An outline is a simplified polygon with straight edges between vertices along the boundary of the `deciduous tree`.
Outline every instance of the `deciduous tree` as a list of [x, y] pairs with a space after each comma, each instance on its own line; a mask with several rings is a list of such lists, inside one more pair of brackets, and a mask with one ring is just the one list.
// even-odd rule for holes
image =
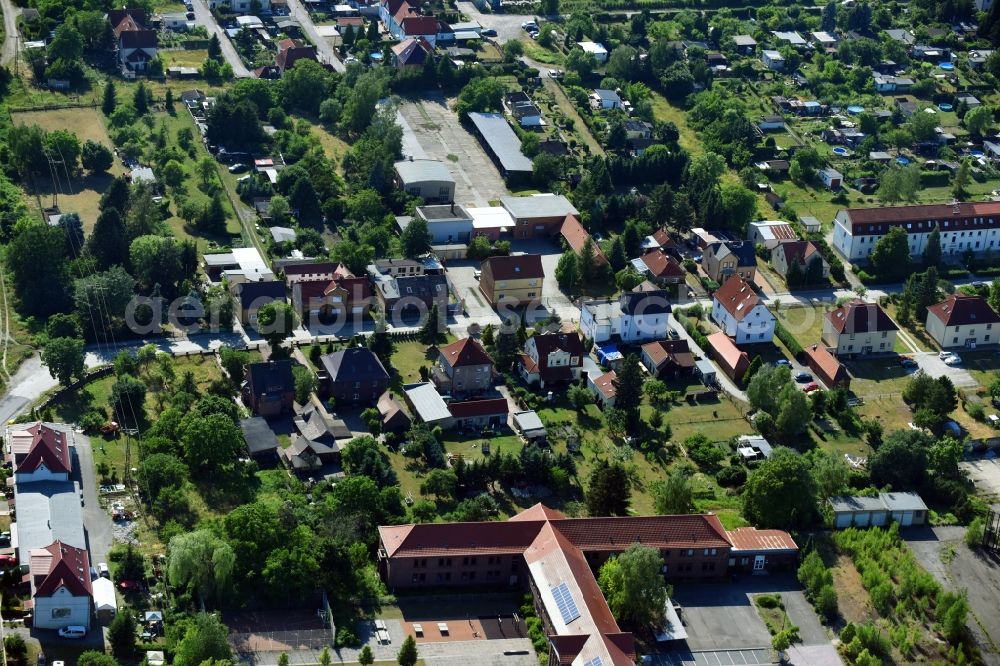
[[786, 448], [780, 447], [749, 476], [743, 490], [743, 514], [750, 522], [758, 527], [788, 529], [810, 524], [816, 513], [816, 488], [808, 461], [800, 455]]
[[667, 598], [667, 588], [662, 574], [663, 560], [656, 549], [633, 543], [625, 552], [611, 558], [602, 565], [599, 574], [599, 584], [613, 614], [621, 622], [632, 624], [639, 627], [645, 626], [662, 619]]

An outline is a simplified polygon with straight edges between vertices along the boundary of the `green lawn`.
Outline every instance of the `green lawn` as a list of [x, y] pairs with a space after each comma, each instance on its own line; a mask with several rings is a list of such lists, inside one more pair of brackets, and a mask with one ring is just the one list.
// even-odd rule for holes
[[822, 343], [823, 324], [827, 310], [824, 305], [810, 307], [800, 306], [792, 306], [782, 307], [774, 311], [777, 318], [781, 323], [798, 342], [804, 348], [813, 344]]
[[964, 351], [961, 355], [963, 361], [963, 365], [983, 388], [988, 388], [992, 382], [1000, 378], [1000, 354], [992, 350], [990, 351]]

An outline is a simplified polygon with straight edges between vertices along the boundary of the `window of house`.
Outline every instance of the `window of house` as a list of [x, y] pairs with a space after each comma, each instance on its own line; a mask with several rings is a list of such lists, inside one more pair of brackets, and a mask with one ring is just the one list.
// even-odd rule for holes
[[958, 338], [956, 337], [954, 337], [953, 340], [953, 344], [958, 342]]

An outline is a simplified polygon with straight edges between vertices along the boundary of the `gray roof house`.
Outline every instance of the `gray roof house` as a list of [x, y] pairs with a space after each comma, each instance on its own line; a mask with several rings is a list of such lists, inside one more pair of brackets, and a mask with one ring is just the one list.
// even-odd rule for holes
[[44, 482], [20, 483], [15, 486], [16, 521], [12, 527], [12, 544], [17, 550], [19, 563], [27, 564], [30, 560], [29, 554], [33, 549], [48, 548], [55, 540], [80, 549], [87, 549], [80, 502], [79, 488], [72, 481], [46, 481]]
[[513, 429], [518, 432], [528, 441], [543, 440], [547, 437], [547, 432], [543, 423], [535, 411], [523, 411], [512, 414], [512, 421]]
[[419, 421], [431, 426], [439, 425], [446, 430], [451, 426], [453, 418], [448, 406], [432, 383], [428, 382], [423, 382], [403, 386], [406, 402]]
[[421, 197], [427, 202], [435, 202], [446, 203], [454, 200], [455, 181], [448, 168], [443, 162], [437, 160], [423, 159], [409, 159], [394, 163], [396, 186], [409, 194]]
[[240, 425], [250, 457], [260, 462], [277, 462], [277, 451], [280, 447], [280, 443], [265, 418], [258, 416], [240, 420]]

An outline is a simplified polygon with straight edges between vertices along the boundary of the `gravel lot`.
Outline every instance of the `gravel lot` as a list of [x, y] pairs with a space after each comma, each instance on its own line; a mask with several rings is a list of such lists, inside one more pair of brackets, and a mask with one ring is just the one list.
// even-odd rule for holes
[[454, 111], [448, 108], [442, 95], [433, 94], [416, 101], [407, 101], [399, 106], [398, 120], [403, 128], [403, 153], [414, 157], [439, 160], [447, 166], [456, 182], [455, 203], [467, 206], [488, 206], [490, 201], [510, 194], [499, 172], [484, 151], [477, 138], [463, 127]]
[[1000, 597], [1000, 564], [997, 560], [972, 551], [964, 543], [965, 528], [961, 527], [936, 527], [932, 528], [913, 528], [901, 531], [901, 535], [913, 551], [917, 561], [948, 589], [966, 590], [971, 611], [969, 619], [969, 625], [980, 646], [984, 663], [990, 666], [1000, 665], [1000, 615], [997, 611], [997, 601]]

